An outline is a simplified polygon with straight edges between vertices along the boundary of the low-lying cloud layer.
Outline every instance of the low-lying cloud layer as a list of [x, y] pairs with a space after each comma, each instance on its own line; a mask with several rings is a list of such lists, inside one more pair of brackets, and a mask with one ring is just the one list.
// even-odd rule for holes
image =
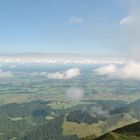
[[69, 100], [73, 100], [77, 101], [81, 100], [84, 96], [84, 90], [82, 88], [78, 87], [70, 87], [66, 92], [66, 98]]
[[106, 75], [112, 77], [126, 79], [131, 79], [140, 80], [140, 63], [131, 62], [129, 63], [122, 65], [124, 66], [120, 66], [113, 64], [111, 64], [106, 66], [102, 66], [96, 69], [95, 68], [95, 72], [96, 72], [101, 75]]
[[13, 56], [7, 55], [0, 55], [0, 65], [3, 64], [8, 64], [12, 65], [21, 64], [104, 64], [113, 63], [122, 64], [124, 60], [123, 58], [114, 58], [110, 59], [110, 57], [103, 57], [99, 58], [99, 57], [96, 58], [93, 56], [80, 55], [76, 54], [75, 55], [71, 54], [67, 55], [69, 54], [44, 54], [36, 55], [30, 54], [27, 54], [23, 55], [11, 55]]

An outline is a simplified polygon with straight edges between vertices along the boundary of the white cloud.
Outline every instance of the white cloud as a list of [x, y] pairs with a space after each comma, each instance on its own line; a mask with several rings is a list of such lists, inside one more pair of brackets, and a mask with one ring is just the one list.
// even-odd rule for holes
[[73, 100], [77, 101], [81, 100], [84, 96], [84, 90], [82, 88], [78, 87], [70, 87], [66, 92], [66, 98], [69, 100]]
[[129, 114], [127, 113], [123, 113], [123, 118], [127, 120], [130, 120], [134, 118]]
[[65, 71], [59, 72], [50, 73], [44, 72], [34, 72], [30, 75], [35, 76], [41, 76], [46, 77], [50, 79], [71, 79], [78, 76], [79, 74], [80, 76], [80, 70], [77, 68], [72, 68]]
[[98, 117], [96, 118], [104, 117], [108, 117], [109, 115], [109, 111], [108, 110], [104, 110], [102, 106], [98, 105], [91, 107], [89, 111], [92, 117], [94, 118]]
[[96, 69], [95, 68], [95, 72], [96, 72], [101, 75], [107, 75], [113, 77], [127, 79], [131, 79], [140, 80], [140, 63], [132, 62], [125, 64], [124, 65], [120, 67], [116, 65], [111, 65], [113, 64], [109, 65], [100, 67]]
[[139, 29], [140, 18], [140, 14], [132, 14], [134, 15], [130, 15], [124, 18], [120, 21], [120, 25], [123, 25], [127, 26], [128, 30], [133, 29], [131, 30], [132, 32], [136, 30], [133, 30], [137, 28]]
[[128, 16], [124, 18], [120, 21], [121, 26], [122, 25], [127, 25], [133, 23], [135, 20], [135, 18], [131, 16]]
[[14, 76], [12, 72], [8, 71], [5, 71], [5, 72], [1, 70], [0, 71], [0, 78], [10, 78]]
[[76, 23], [74, 24], [80, 23], [84, 21], [82, 17], [71, 17], [69, 20], [70, 23]]
[[135, 79], [140, 79], [140, 64], [138, 63], [130, 63], [126, 65], [125, 65], [121, 71], [121, 73], [120, 73], [122, 77], [126, 78]]
[[79, 74], [80, 76], [80, 70], [77, 68], [70, 68], [72, 69], [68, 69], [67, 71], [52, 73], [48, 73], [47, 76], [49, 79], [71, 79], [78, 76]]
[[112, 64], [105, 66], [103, 66], [95, 70], [97, 72], [102, 75], [110, 73], [111, 74], [115, 73], [116, 71], [116, 66]]

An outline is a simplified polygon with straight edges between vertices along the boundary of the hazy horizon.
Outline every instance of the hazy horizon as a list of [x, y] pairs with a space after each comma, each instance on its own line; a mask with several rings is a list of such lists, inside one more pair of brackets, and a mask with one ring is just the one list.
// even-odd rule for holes
[[28, 53], [62, 53], [79, 54], [101, 56], [118, 57], [123, 56], [127, 58], [139, 61], [139, 54], [138, 54], [140, 46], [139, 38], [140, 32], [139, 28], [140, 18], [140, 4], [139, 0], [115, 0], [99, 1], [87, 0], [89, 1], [81, 0], [74, 0], [68, 1], [62, 0], [58, 2], [57, 0], [37, 1], [31, 0], [30, 2], [26, 0], [22, 1], [15, 0], [13, 1], [0, 1], [0, 18], [1, 16], [0, 29], [1, 32], [0, 37], [0, 54], [10, 54], [17, 53], [15, 54]]

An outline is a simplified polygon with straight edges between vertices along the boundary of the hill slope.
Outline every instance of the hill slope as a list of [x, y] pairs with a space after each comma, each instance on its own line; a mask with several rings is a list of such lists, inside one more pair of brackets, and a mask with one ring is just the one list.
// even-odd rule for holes
[[62, 131], [62, 125], [64, 118], [64, 116], [60, 116], [54, 119], [54, 120], [39, 126], [38, 126], [31, 130], [27, 131], [26, 135], [25, 133], [21, 138], [18, 139], [23, 140], [78, 140], [77, 136], [76, 135], [70, 136], [63, 136]]
[[119, 128], [111, 132], [105, 134], [97, 138], [93, 137], [95, 136], [91, 136], [84, 138], [80, 139], [83, 140], [140, 140], [140, 122], [136, 122], [138, 123], [131, 124], [127, 126], [125, 126], [121, 128]]

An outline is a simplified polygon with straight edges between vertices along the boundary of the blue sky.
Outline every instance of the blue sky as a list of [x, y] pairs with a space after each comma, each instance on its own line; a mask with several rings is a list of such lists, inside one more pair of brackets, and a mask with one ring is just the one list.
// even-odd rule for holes
[[120, 35], [122, 28], [120, 25], [120, 21], [124, 18], [128, 16], [129, 12], [131, 11], [131, 7], [137, 3], [137, 0], [0, 0], [0, 53], [38, 53], [77, 53], [82, 54], [105, 55], [111, 55], [116, 54], [118, 49], [117, 47], [119, 44], [117, 40], [121, 41], [120, 40]]

